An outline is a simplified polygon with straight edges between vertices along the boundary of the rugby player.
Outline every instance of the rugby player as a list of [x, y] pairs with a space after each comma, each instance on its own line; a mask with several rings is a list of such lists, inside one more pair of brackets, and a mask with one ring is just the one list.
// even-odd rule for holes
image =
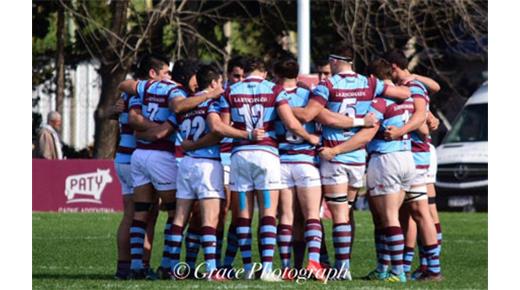
[[[365, 116], [372, 100], [376, 96], [384, 95], [388, 97], [404, 100], [410, 96], [409, 88], [387, 86], [382, 81], [372, 77], [368, 78], [352, 71], [353, 51], [348, 45], [341, 44], [336, 47], [330, 56], [330, 60], [333, 76], [320, 83], [313, 91], [308, 104], [304, 109], [294, 109], [295, 115], [304, 123], [313, 120], [325, 107], [334, 112], [346, 115], [354, 119], [354, 126], [364, 125], [361, 118]], [[351, 239], [350, 209], [349, 202], [353, 204], [359, 189], [362, 185], [366, 159], [366, 152], [364, 148], [356, 148], [356, 151], [334, 154], [333, 158], [321, 160], [320, 172], [325, 195], [325, 199], [332, 214], [334, 224], [333, 229], [333, 236], [336, 260], [335, 267], [342, 271], [337, 278], [351, 280], [350, 269]], [[329, 126], [322, 126], [323, 144], [325, 148], [338, 145], [348, 140], [358, 132], [360, 128], [340, 129]], [[336, 153], [333, 149], [330, 153]]]
[[428, 203], [426, 180], [430, 159], [429, 146], [424, 133], [428, 130], [426, 122], [428, 111], [429, 98], [426, 86], [418, 80], [410, 79], [412, 75], [407, 68], [408, 66], [408, 60], [402, 52], [395, 50], [386, 54], [384, 58], [392, 64], [392, 75], [393, 79], [409, 87], [412, 92], [414, 103], [415, 112], [410, 119], [404, 126], [400, 128], [389, 126], [385, 132], [385, 137], [392, 140], [403, 137], [401, 136], [411, 133], [412, 143], [412, 150], [416, 167], [416, 175], [412, 183], [411, 189], [406, 193], [405, 202], [402, 207], [400, 213], [401, 224], [406, 235], [408, 227], [408, 222], [411, 218], [417, 223], [420, 239], [420, 252], [422, 252], [426, 261], [427, 266], [425, 270], [420, 268], [410, 277], [414, 280], [433, 280], [438, 281], [442, 279], [439, 255], [440, 249], [437, 238], [437, 233], [434, 222], [431, 215]]
[[[130, 96], [126, 93], [122, 93], [120, 98], [116, 104], [121, 107], [117, 110], [120, 132], [119, 144], [114, 161], [117, 174], [121, 185], [123, 197], [123, 217], [119, 225], [117, 232], [118, 257], [117, 270], [115, 275], [116, 279], [127, 279], [130, 272], [130, 241], [129, 232], [133, 217], [133, 210], [134, 206], [132, 197], [133, 191], [133, 186], [130, 163], [132, 154], [136, 146], [136, 141], [132, 128], [129, 123], [129, 106]], [[167, 65], [165, 67], [166, 60], [160, 56], [150, 54], [142, 57], [138, 65], [136, 73], [136, 77], [142, 79], [157, 80], [168, 79], [169, 69]], [[157, 215], [157, 207], [154, 207], [151, 217], [148, 222], [144, 244], [144, 252], [143, 263], [145, 269], [149, 269], [149, 265], [155, 222]], [[138, 128], [148, 128], [157, 125], [144, 118], [139, 118], [132, 124]]]
[[236, 217], [236, 231], [245, 270], [245, 279], [254, 279], [251, 258], [251, 222], [254, 206], [254, 191], [256, 191], [260, 213], [260, 231], [262, 266], [261, 279], [265, 281], [277, 281], [281, 279], [272, 274], [272, 261], [276, 239], [276, 215], [280, 185], [280, 164], [278, 152], [278, 144], [275, 134], [275, 120], [279, 117], [288, 129], [311, 144], [319, 143], [319, 137], [309, 134], [295, 118], [289, 106], [286, 101], [276, 100], [277, 93], [281, 90], [281, 86], [276, 88], [274, 83], [265, 80], [266, 70], [264, 63], [258, 59], [252, 58], [247, 61], [244, 71], [247, 76], [243, 81], [236, 83], [228, 88], [222, 100], [222, 114], [225, 119], [229, 117], [233, 127], [251, 132], [256, 128], [264, 128], [266, 137], [260, 141], [242, 140], [234, 140], [231, 159], [231, 168], [230, 187], [232, 191], [232, 199], [238, 200], [238, 208], [233, 206], [233, 213]]

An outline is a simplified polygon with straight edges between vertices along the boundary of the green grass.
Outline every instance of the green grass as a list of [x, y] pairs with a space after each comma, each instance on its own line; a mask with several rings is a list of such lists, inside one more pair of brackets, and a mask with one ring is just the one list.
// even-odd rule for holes
[[[315, 281], [307, 281], [299, 285], [293, 282], [269, 284], [258, 281], [231, 281], [224, 283], [211, 283], [204, 281], [114, 281], [116, 254], [115, 233], [121, 213], [33, 213], [33, 257], [32, 261], [33, 287], [37, 289], [153, 289], [183, 288], [208, 289], [236, 289], [274, 287], [284, 289], [321, 289], [328, 288], [380, 289], [403, 288], [402, 285], [360, 280], [359, 278], [369, 272], [375, 265], [372, 234], [373, 230], [369, 213], [365, 212], [356, 212], [357, 231], [351, 260], [353, 281], [330, 282], [325, 286]], [[444, 237], [441, 260], [445, 280], [441, 282], [408, 282], [404, 287], [409, 288], [477, 289], [487, 288], [488, 268], [487, 214], [477, 213], [442, 213], [441, 217]], [[152, 264], [154, 268], [158, 266], [162, 250], [162, 230], [165, 217], [162, 213], [157, 226]], [[330, 222], [326, 222], [327, 237], [330, 237]], [[332, 253], [332, 239], [328, 238], [329, 253]], [[253, 254], [257, 253], [256, 238], [253, 242]], [[254, 256], [254, 261], [259, 261], [258, 256]], [[203, 258], [199, 253], [199, 261]]]

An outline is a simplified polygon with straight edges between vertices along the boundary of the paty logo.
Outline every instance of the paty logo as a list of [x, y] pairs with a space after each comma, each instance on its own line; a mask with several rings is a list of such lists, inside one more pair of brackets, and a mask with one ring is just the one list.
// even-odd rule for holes
[[[65, 183], [65, 194], [67, 198], [67, 203], [71, 203], [84, 202], [101, 204], [101, 196], [107, 184], [112, 182], [113, 180], [110, 174], [110, 169], [97, 169], [97, 171], [89, 173], [67, 176]], [[79, 194], [81, 198], [74, 198]]]

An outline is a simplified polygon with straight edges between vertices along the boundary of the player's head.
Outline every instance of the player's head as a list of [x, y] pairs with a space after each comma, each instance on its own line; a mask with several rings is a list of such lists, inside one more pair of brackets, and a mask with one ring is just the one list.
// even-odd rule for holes
[[244, 72], [246, 76], [253, 75], [259, 76], [264, 78], [267, 76], [267, 72], [265, 64], [260, 58], [252, 57], [247, 59], [245, 63]]
[[380, 79], [385, 80], [392, 80], [392, 67], [390, 63], [386, 60], [382, 58], [378, 58], [370, 63], [367, 69], [368, 74], [370, 74]]
[[59, 131], [60, 130], [62, 121], [60, 113], [55, 111], [52, 111], [48, 113], [47, 118], [47, 124], [49, 125], [57, 131]]
[[386, 60], [391, 64], [392, 68], [392, 77], [394, 81], [402, 80], [402, 79], [406, 78], [409, 73], [407, 67], [408, 69], [408, 60], [407, 58], [402, 51], [395, 49], [385, 53], [384, 58]]
[[202, 65], [199, 69], [196, 74], [196, 79], [200, 90], [210, 89], [214, 89], [222, 87], [222, 74], [216, 65], [212, 64], [207, 65]]
[[237, 56], [233, 58], [228, 62], [227, 71], [227, 78], [230, 85], [243, 80], [244, 76], [245, 58], [241, 56]]
[[288, 57], [280, 60], [275, 63], [274, 68], [274, 73], [276, 77], [282, 80], [285, 79], [295, 79], [298, 77], [299, 71], [299, 66], [297, 62], [294, 58], [290, 57]]
[[169, 68], [169, 61], [166, 57], [156, 54], [145, 54], [141, 59], [138, 64], [137, 69], [137, 78], [158, 80], [158, 81], [166, 79], [171, 79]]
[[326, 79], [331, 76], [332, 73], [330, 64], [328, 60], [326, 59], [321, 59], [317, 61], [316, 62], [316, 68], [318, 75], [319, 81], [321, 81], [324, 79]]
[[197, 61], [193, 60], [187, 60], [179, 60], [175, 62], [172, 72], [172, 79], [181, 85], [187, 90], [191, 92], [196, 92], [198, 87], [197, 82], [196, 75], [199, 66]]
[[345, 43], [341, 43], [334, 48], [329, 56], [329, 62], [331, 66], [332, 73], [335, 74], [340, 72], [343, 70], [347, 70], [352, 69], [353, 59], [353, 54], [354, 56], [353, 50], [351, 46]]

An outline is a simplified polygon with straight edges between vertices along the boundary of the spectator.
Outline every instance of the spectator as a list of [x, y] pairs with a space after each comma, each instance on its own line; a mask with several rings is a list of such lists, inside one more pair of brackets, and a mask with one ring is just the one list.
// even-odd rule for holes
[[43, 158], [52, 160], [57, 159], [63, 159], [62, 147], [62, 143], [58, 133], [61, 127], [61, 116], [58, 112], [50, 111], [47, 117], [47, 124], [42, 126], [39, 131], [38, 144], [38, 158]]

